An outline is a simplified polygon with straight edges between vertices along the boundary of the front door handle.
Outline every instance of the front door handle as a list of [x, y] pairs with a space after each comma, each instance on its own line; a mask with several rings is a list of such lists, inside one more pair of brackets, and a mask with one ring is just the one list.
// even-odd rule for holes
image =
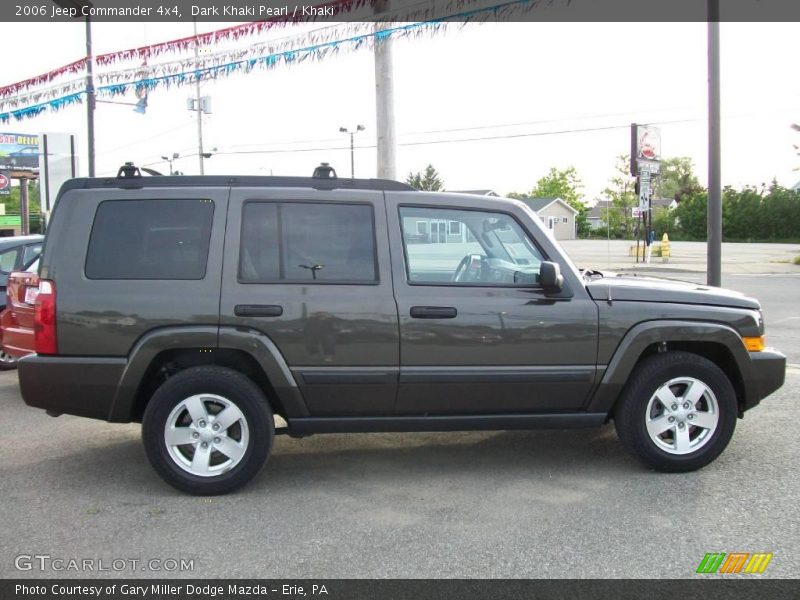
[[234, 310], [235, 316], [244, 317], [280, 317], [283, 313], [283, 307], [279, 305], [243, 305], [235, 305]]
[[413, 306], [410, 310], [410, 315], [412, 318], [427, 319], [449, 319], [457, 317], [457, 312], [456, 308], [452, 307], [426, 306]]

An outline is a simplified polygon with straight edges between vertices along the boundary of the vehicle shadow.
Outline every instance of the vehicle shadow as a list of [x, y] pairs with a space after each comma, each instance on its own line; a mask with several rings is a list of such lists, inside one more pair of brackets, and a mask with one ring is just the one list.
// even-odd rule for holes
[[[484, 480], [549, 479], [555, 476], [607, 475], [611, 477], [644, 470], [621, 447], [611, 425], [599, 429], [579, 430], [425, 433], [345, 434], [319, 435], [301, 439], [277, 436], [267, 466], [239, 494], [290, 492], [296, 489], [307, 493], [316, 486], [325, 493], [360, 486], [438, 486], [444, 480]], [[51, 490], [80, 492], [90, 486], [95, 495], [114, 495], [121, 493], [135, 497], [138, 492], [161, 495], [181, 494], [160, 481], [151, 468], [134, 428], [122, 438], [105, 437], [91, 442], [80, 439], [58, 442], [58, 450], [41, 454], [43, 458], [28, 460], [23, 467], [3, 469], [7, 483], [24, 476], [23, 488], [35, 488], [39, 479]]]

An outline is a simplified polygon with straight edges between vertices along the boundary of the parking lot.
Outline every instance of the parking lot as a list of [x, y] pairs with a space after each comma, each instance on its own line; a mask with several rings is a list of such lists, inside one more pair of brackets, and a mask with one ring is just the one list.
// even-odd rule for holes
[[[794, 428], [800, 380], [800, 275], [731, 275], [724, 278], [725, 285], [758, 296], [765, 307], [768, 343], [785, 351], [791, 364], [784, 387], [740, 420], [729, 448], [715, 463], [697, 473], [668, 475], [648, 471], [621, 449], [612, 426], [599, 430], [472, 433], [328, 435], [297, 440], [279, 436], [266, 469], [242, 491], [226, 497], [194, 498], [174, 491], [158, 478], [145, 459], [137, 425], [114, 425], [67, 416], [55, 419], [22, 404], [14, 371], [0, 374], [3, 443], [0, 447], [0, 500], [4, 519], [0, 547], [0, 573], [3, 577], [164, 576], [164, 571], [146, 561], [192, 560], [193, 571], [165, 573], [177, 577], [611, 577], [690, 578], [706, 552], [774, 552], [774, 557], [763, 577], [796, 577], [800, 566], [800, 453]], [[46, 555], [58, 559], [128, 560], [124, 570], [94, 571], [17, 570], [19, 555]]]

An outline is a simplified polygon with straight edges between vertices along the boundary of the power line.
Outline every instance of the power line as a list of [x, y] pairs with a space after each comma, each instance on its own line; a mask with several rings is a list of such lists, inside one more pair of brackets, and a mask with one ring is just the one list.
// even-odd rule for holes
[[[554, 118], [512, 123], [503, 123], [429, 130], [423, 130], [399, 133], [400, 136], [408, 136], [481, 130], [546, 124], [567, 121], [608, 118], [635, 114], [635, 111], [625, 111], [623, 112], [594, 114], [571, 117]], [[338, 141], [340, 138], [323, 138], [321, 139], [289, 140], [270, 142], [234, 144], [227, 147], [232, 148], [239, 148], [251, 146], [279, 146], [291, 144], [318, 143]], [[660, 109], [654, 109], [658, 112], [667, 111], [682, 110], [693, 107], [685, 106]]]
[[[630, 123], [613, 125], [562, 129], [545, 131], [481, 136], [462, 138], [450, 138], [421, 141], [399, 142], [398, 146], [408, 147], [470, 142], [476, 142], [509, 139], [517, 139], [590, 132], [607, 131], [630, 128]], [[292, 149], [283, 148], [279, 149], [229, 150], [217, 150], [214, 155], [247, 155], [270, 154], [285, 154], [330, 151], [340, 151], [349, 150], [349, 146], [338, 145], [319, 147]], [[641, 124], [654, 125], [663, 125], [700, 122], [706, 121], [704, 117], [654, 121]], [[519, 125], [523, 124], [509, 124], [501, 126], [483, 126], [460, 128], [449, 130], [440, 130], [441, 132], [452, 131], [466, 131], [477, 129]], [[376, 149], [376, 144], [361, 144], [354, 149]], [[752, 116], [757, 113], [750, 114], [732, 115], [726, 118], [738, 118]], [[141, 166], [149, 166], [161, 163], [165, 161], [155, 161]], [[567, 119], [543, 120], [542, 122], [555, 122]], [[286, 144], [303, 143], [301, 140], [294, 142], [286, 142]], [[330, 138], [316, 141], [332, 141], [336, 138]], [[537, 122], [528, 122], [532, 124]]]
[[[565, 129], [537, 132], [533, 132], [472, 137], [468, 138], [456, 138], [398, 143], [398, 146], [419, 146], [466, 142], [487, 141], [505, 139], [511, 139], [588, 132], [622, 129], [629, 129], [630, 123], [615, 125]], [[338, 150], [348, 150], [349, 146], [331, 146], [322, 147], [295, 149], [277, 149], [219, 151], [215, 154], [231, 155], [248, 154], [276, 154], [302, 152], [329, 151]], [[693, 119], [682, 119], [654, 122], [649, 124], [667, 124], [700, 121], [705, 120], [700, 118]], [[375, 144], [356, 145], [356, 149], [369, 149], [376, 148]]]

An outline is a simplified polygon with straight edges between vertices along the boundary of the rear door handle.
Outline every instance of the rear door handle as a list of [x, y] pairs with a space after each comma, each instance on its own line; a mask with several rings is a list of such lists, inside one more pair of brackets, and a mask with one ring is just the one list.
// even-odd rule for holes
[[283, 307], [279, 305], [235, 305], [234, 310], [234, 315], [241, 317], [280, 317], [283, 313]]
[[413, 306], [410, 310], [410, 315], [412, 318], [427, 319], [449, 319], [457, 317], [457, 312], [456, 308], [452, 307], [422, 306]]

